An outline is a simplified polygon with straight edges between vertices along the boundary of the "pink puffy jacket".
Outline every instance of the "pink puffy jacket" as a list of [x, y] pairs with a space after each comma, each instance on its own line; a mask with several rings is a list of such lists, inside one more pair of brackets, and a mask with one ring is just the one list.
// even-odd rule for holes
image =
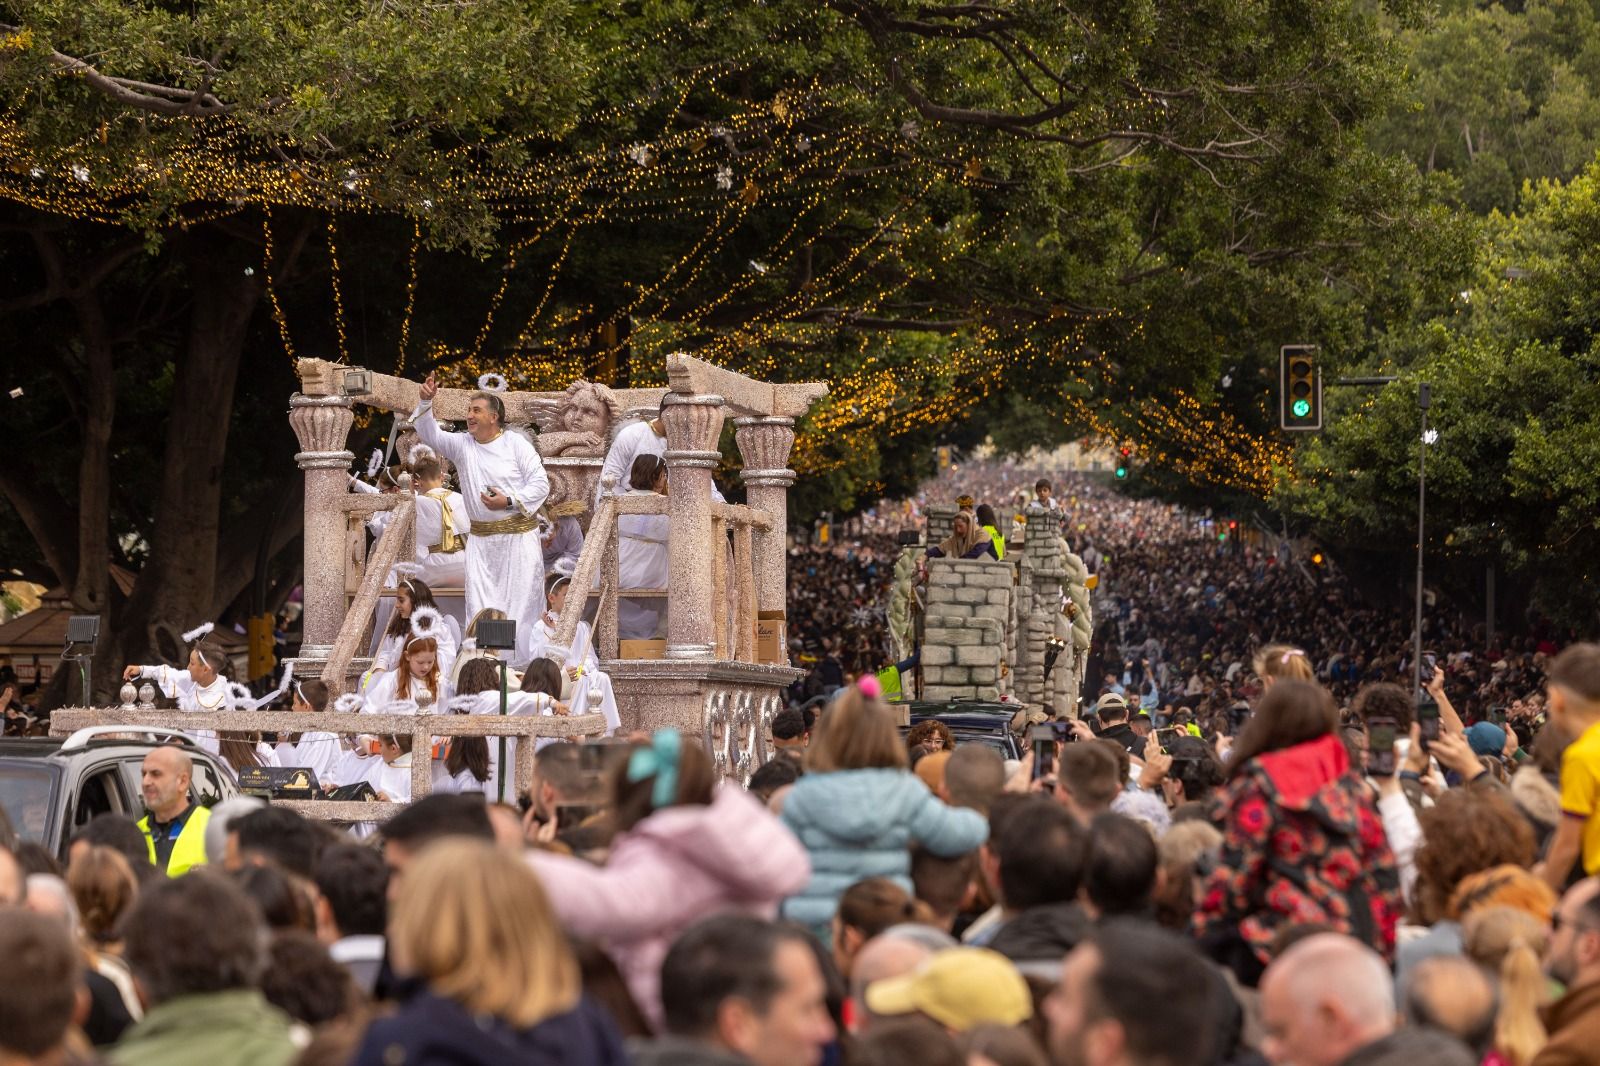
[[669, 946], [686, 927], [715, 912], [732, 909], [774, 918], [779, 901], [805, 887], [812, 871], [805, 847], [764, 806], [737, 786], [723, 785], [710, 806], [675, 806], [654, 812], [628, 832], [617, 837], [604, 867], [549, 852], [530, 852], [528, 860], [541, 879], [561, 920], [573, 934], [599, 943], [614, 958], [639, 1006], [658, 1030], [661, 1022], [660, 968]]

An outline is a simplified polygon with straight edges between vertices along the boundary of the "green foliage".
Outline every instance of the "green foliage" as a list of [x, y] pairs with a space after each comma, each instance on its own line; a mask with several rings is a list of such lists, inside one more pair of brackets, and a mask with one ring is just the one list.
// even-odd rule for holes
[[1600, 12], [1593, 0], [1531, 0], [1523, 4], [1456, 0], [1443, 4], [1429, 21], [1401, 32], [1400, 41], [1407, 51], [1408, 100], [1374, 129], [1373, 142], [1384, 151], [1406, 154], [1423, 171], [1447, 173], [1456, 181], [1460, 200], [1475, 212], [1512, 209], [1524, 181], [1545, 177], [1571, 179], [1592, 157], [1600, 132]]
[[1545, 181], [1528, 189], [1519, 215], [1491, 217], [1471, 287], [1458, 292], [1452, 310], [1388, 338], [1386, 352], [1400, 366], [1401, 380], [1378, 394], [1339, 398], [1346, 405], [1326, 433], [1303, 449], [1299, 479], [1284, 485], [1278, 504], [1337, 543], [1356, 546], [1413, 541], [1418, 448], [1417, 382], [1430, 381], [1438, 443], [1428, 450], [1429, 552], [1446, 562], [1499, 564], [1520, 577], [1534, 601], [1563, 620], [1589, 622], [1600, 599], [1600, 583], [1592, 565], [1600, 549], [1600, 393], [1600, 297], [1586, 280], [1600, 275], [1600, 161], [1564, 186]]

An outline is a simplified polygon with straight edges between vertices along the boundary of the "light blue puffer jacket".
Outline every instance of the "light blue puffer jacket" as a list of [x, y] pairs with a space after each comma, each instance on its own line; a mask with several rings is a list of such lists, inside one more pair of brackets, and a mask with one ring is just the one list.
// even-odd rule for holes
[[810, 855], [813, 874], [805, 890], [783, 902], [782, 915], [811, 927], [825, 943], [840, 895], [852, 884], [867, 877], [889, 877], [911, 892], [909, 848], [914, 841], [940, 857], [956, 857], [975, 849], [987, 839], [988, 821], [975, 810], [950, 807], [933, 795], [915, 774], [901, 769], [862, 769], [803, 775], [784, 801], [780, 820], [797, 836]]

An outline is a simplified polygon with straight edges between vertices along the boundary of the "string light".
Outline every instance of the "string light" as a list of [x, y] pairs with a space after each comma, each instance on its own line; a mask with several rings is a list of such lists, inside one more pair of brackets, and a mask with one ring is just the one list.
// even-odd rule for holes
[[264, 240], [263, 263], [263, 272], [265, 288], [274, 320], [276, 324], [287, 356], [293, 362], [295, 355], [288, 324], [278, 297], [272, 269], [275, 257], [272, 224], [272, 213], [269, 205], [263, 213], [263, 234]]

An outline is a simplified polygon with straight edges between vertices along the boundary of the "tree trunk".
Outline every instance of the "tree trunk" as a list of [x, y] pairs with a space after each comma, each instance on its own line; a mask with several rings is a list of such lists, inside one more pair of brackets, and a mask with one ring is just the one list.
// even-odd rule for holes
[[188, 272], [193, 299], [187, 342], [177, 368], [163, 464], [163, 473], [149, 555], [132, 596], [115, 627], [116, 638], [106, 650], [121, 663], [142, 661], [155, 645], [154, 627], [163, 622], [183, 631], [213, 620], [218, 604], [217, 571], [223, 465], [236, 381], [246, 336], [260, 296], [260, 284], [244, 271], [258, 262], [254, 250], [203, 227], [185, 236], [178, 250]]

